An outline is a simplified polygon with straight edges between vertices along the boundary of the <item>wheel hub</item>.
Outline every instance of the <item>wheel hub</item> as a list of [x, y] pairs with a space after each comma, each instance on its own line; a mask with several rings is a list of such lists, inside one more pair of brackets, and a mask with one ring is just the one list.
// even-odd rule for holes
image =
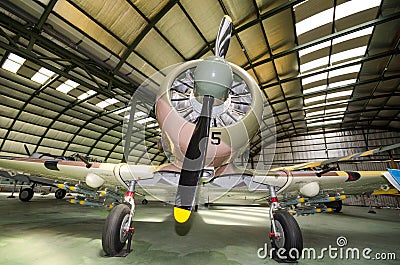
[[122, 221], [120, 229], [120, 242], [123, 243], [128, 239], [129, 230], [130, 226], [129, 221], [129, 214], [127, 214]]
[[275, 226], [276, 230], [275, 237], [275, 243], [278, 248], [283, 248], [285, 244], [285, 235], [282, 226], [279, 221], [276, 221], [275, 219]]

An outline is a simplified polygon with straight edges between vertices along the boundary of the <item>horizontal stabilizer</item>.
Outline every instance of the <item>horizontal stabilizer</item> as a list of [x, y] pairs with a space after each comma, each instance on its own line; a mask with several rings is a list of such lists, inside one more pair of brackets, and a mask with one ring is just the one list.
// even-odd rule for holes
[[399, 191], [400, 191], [400, 170], [396, 169], [388, 169], [388, 172], [385, 172], [383, 173], [386, 178], [390, 183], [391, 184]]

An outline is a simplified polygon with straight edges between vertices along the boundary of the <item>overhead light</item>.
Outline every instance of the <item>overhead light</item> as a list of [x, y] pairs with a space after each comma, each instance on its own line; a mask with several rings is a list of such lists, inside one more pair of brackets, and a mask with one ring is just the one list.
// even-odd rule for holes
[[112, 105], [120, 101], [114, 98], [109, 98], [109, 99], [102, 101], [96, 104], [96, 106], [104, 109], [105, 108], [110, 105]]
[[23, 58], [13, 53], [10, 53], [4, 63], [3, 62], [2, 68], [11, 72], [16, 73], [22, 66], [26, 60], [26, 59]]
[[41, 84], [43, 85], [48, 80], [54, 75], [54, 72], [43, 67], [41, 67], [38, 72], [35, 73], [31, 78], [31, 80]]
[[69, 79], [68, 80], [58, 86], [56, 89], [57, 90], [66, 94], [73, 89], [79, 86], [80, 84]]
[[84, 93], [79, 96], [78, 97], [79, 100], [83, 100], [97, 93], [97, 92], [93, 90], [89, 90], [88, 92]]

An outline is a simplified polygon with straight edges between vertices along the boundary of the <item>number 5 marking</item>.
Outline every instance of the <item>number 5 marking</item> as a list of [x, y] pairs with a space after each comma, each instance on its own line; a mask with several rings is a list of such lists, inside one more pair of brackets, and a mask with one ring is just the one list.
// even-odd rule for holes
[[211, 138], [212, 140], [211, 139], [211, 144], [215, 145], [219, 145], [221, 142], [221, 140], [219, 136], [221, 135], [221, 132], [212, 132]]

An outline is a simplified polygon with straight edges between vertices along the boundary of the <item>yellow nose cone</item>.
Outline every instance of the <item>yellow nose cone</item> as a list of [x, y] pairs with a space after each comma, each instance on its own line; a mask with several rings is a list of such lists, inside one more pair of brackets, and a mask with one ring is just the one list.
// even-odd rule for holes
[[176, 222], [181, 223], [185, 223], [190, 218], [191, 212], [190, 210], [183, 209], [178, 207], [174, 207], [174, 217], [176, 221]]

